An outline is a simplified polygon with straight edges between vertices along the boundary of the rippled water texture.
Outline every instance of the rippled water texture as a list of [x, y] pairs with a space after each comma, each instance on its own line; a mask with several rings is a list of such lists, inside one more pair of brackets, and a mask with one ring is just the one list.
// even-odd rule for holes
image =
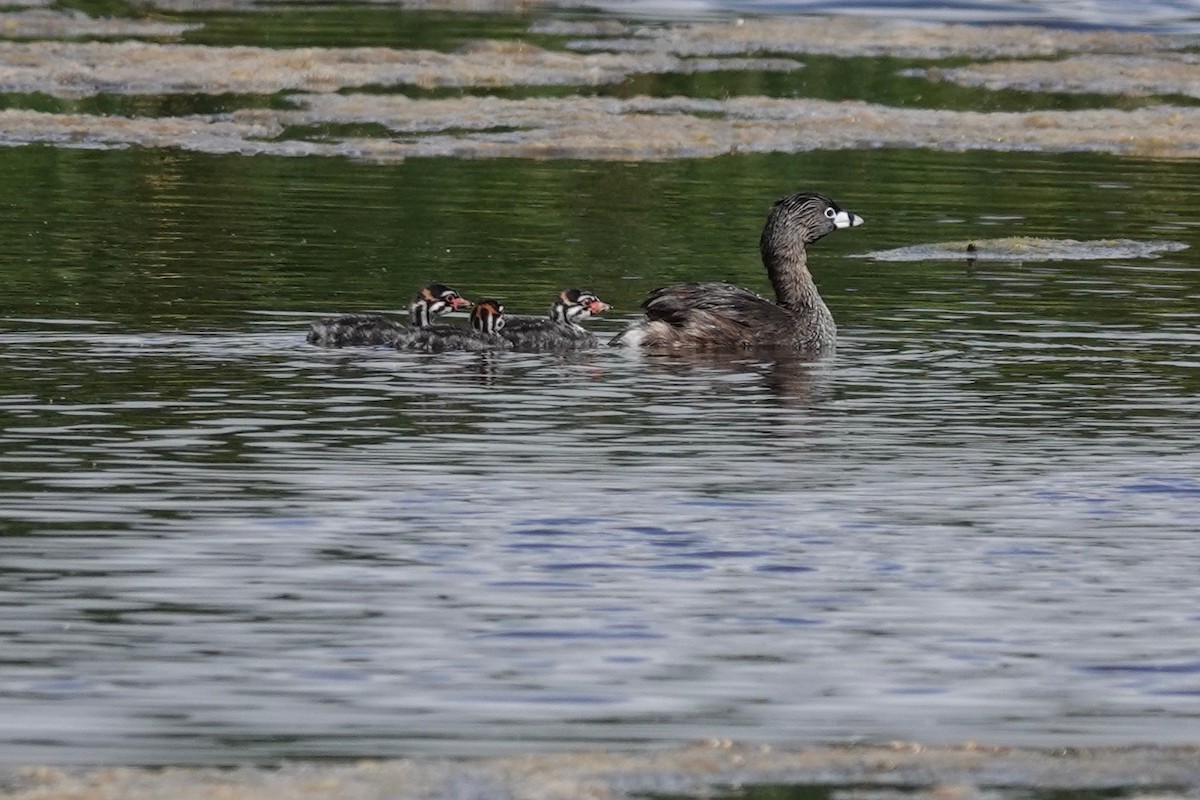
[[[1121, 27], [1138, 30], [1195, 30], [1200, 23], [1200, 11], [1193, 0], [1154, 0], [1134, 5], [1120, 0], [957, 0], [953, 3], [936, 3], [917, 0], [855, 0], [848, 2], [833, 0], [720, 0], [713, 2], [684, 3], [668, 1], [654, 6], [694, 12], [700, 9], [729, 9], [757, 13], [802, 13], [851, 14], [874, 17], [894, 15], [938, 22], [952, 21], [993, 23], [999, 21], [1065, 26]], [[603, 7], [629, 12], [640, 4], [619, 0], [599, 3]]]
[[[222, 762], [297, 756], [494, 753], [515, 750], [681, 742], [711, 735], [758, 741], [924, 740], [1064, 744], [1192, 741], [1200, 718], [1200, 538], [1200, 293], [1197, 168], [1188, 163], [992, 154], [833, 153], [648, 164], [417, 161], [386, 167], [309, 160], [24, 149], [0, 151], [0, 169], [29, 190], [9, 197], [5, 221], [5, 317], [0, 326], [0, 664], [0, 743], [9, 762]], [[616, 307], [596, 328], [614, 333], [649, 288], [684, 277], [726, 278], [765, 289], [754, 245], [769, 200], [799, 186], [821, 187], [868, 221], [813, 246], [813, 270], [843, 330], [838, 356], [829, 362], [648, 358], [608, 350], [582, 355], [410, 355], [382, 349], [326, 350], [304, 344], [306, 322], [325, 312], [397, 308], [418, 284], [439, 277], [472, 297], [499, 295], [515, 313], [540, 313], [558, 287], [584, 283]], [[1188, 249], [1108, 252], [1073, 261], [874, 260], [869, 253], [914, 245], [1009, 239], [1176, 242]]]

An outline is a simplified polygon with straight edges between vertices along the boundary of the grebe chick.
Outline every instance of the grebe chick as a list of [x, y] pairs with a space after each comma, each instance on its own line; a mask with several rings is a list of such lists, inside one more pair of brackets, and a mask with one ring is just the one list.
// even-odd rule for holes
[[413, 335], [416, 330], [429, 328], [437, 317], [447, 312], [472, 305], [455, 290], [443, 284], [434, 282], [424, 287], [414, 296], [409, 306], [410, 319], [407, 324], [379, 314], [353, 314], [323, 319], [311, 324], [307, 339], [308, 343], [334, 347], [394, 344], [400, 340]]
[[596, 337], [578, 324], [608, 310], [610, 306], [602, 301], [592, 292], [575, 288], [563, 290], [556, 298], [547, 317], [510, 317], [500, 335], [509, 342], [513, 350], [527, 352], [560, 351], [594, 349], [599, 343]]
[[429, 327], [418, 331], [413, 335], [397, 342], [395, 346], [401, 350], [429, 353], [451, 351], [485, 351], [510, 349], [510, 345], [500, 334], [506, 323], [503, 305], [493, 297], [475, 303], [470, 315], [471, 329], [446, 325]]
[[836, 326], [831, 313], [819, 295], [807, 266], [806, 247], [834, 230], [862, 225], [864, 219], [839, 207], [834, 201], [820, 194], [803, 192], [782, 197], [773, 204], [760, 239], [760, 255], [776, 294], [774, 303], [752, 292], [727, 283], [693, 282], [656, 289], [642, 304], [644, 316], [615, 337], [609, 344], [657, 349], [714, 349], [782, 348], [812, 353], [832, 350], [836, 344]]

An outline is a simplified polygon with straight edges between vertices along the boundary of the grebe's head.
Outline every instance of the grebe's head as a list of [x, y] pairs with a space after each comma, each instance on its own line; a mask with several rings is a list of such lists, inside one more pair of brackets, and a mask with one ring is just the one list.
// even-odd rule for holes
[[471, 328], [478, 333], [493, 334], [498, 332], [505, 326], [504, 307], [498, 300], [491, 298], [478, 301], [470, 313]]
[[576, 288], [569, 288], [560, 293], [551, 308], [550, 315], [553, 320], [561, 323], [576, 324], [606, 311], [611, 307], [599, 299], [594, 293]]
[[423, 287], [414, 297], [409, 307], [411, 323], [418, 327], [429, 327], [438, 316], [448, 312], [471, 306], [470, 302], [461, 296], [455, 289], [440, 283], [435, 282]]
[[760, 243], [763, 249], [782, 247], [797, 239], [804, 244], [809, 244], [836, 230], [863, 225], [863, 218], [842, 208], [831, 199], [821, 194], [809, 192], [800, 192], [783, 197], [776, 201], [771, 210]]

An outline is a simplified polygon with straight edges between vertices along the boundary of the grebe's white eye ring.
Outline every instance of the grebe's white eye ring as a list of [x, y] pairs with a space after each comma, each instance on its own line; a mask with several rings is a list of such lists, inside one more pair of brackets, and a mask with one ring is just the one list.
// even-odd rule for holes
[[831, 207], [827, 207], [824, 213], [825, 217], [829, 219], [835, 219], [837, 212]]

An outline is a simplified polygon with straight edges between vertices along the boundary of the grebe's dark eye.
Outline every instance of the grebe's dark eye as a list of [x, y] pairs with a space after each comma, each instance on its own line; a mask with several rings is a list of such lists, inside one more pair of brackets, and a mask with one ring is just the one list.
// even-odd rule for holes
[[834, 219], [836, 215], [836, 211], [831, 207], [825, 209], [824, 215], [829, 219]]

